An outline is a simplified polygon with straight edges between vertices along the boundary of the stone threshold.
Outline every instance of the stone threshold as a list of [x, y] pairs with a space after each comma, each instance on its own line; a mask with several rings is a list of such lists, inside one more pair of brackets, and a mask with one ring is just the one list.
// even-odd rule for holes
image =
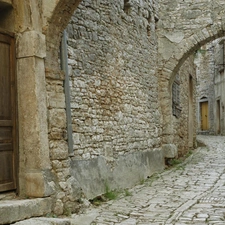
[[[36, 218], [33, 218], [18, 222], [12, 225], [75, 225], [76, 224], [71, 223], [72, 222], [68, 219], [56, 218], [51, 218], [40, 217]], [[76, 225], [79, 225], [77, 223]], [[84, 225], [83, 223], [82, 225]]]
[[52, 199], [48, 197], [48, 198], [25, 199], [21, 200], [13, 199], [15, 200], [4, 200], [0, 201], [0, 225], [7, 224], [12, 224], [16, 222], [20, 221], [34, 217], [44, 216], [52, 211]]

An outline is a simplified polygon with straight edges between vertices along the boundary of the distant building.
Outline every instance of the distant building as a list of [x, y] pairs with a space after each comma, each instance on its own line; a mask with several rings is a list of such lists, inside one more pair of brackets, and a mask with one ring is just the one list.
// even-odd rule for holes
[[197, 110], [198, 126], [197, 131], [201, 134], [219, 134], [224, 135], [225, 133], [224, 109], [225, 97], [224, 90], [225, 86], [224, 63], [224, 38], [220, 38], [204, 46], [196, 52], [195, 62], [197, 66], [196, 75], [197, 73]]

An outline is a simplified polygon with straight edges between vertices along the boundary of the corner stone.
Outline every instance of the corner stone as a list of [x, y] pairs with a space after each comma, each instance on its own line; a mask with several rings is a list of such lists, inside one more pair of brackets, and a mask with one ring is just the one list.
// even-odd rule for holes
[[178, 155], [178, 153], [176, 145], [172, 144], [166, 144], [162, 146], [162, 149], [164, 153], [164, 157], [167, 158], [176, 158]]

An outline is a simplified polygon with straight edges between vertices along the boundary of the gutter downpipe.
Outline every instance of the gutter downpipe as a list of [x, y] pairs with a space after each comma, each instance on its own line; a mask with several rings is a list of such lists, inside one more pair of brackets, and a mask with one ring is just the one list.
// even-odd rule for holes
[[64, 88], [65, 94], [66, 110], [67, 126], [67, 130], [68, 148], [69, 156], [73, 156], [74, 155], [73, 148], [72, 125], [71, 110], [70, 89], [69, 82], [68, 63], [67, 43], [67, 41], [66, 32], [64, 29], [61, 44], [61, 54], [60, 52], [61, 58], [61, 68], [64, 72], [65, 73]]

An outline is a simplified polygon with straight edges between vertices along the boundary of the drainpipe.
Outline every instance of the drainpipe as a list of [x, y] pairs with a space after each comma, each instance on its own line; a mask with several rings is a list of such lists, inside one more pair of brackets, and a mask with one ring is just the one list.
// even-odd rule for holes
[[64, 30], [62, 39], [61, 44], [61, 69], [64, 71], [65, 75], [64, 85], [65, 95], [66, 109], [67, 127], [68, 148], [68, 149], [70, 157], [71, 156], [73, 155], [73, 147], [72, 126], [71, 111], [71, 107], [70, 102], [71, 104], [70, 97], [70, 89], [69, 82], [68, 65], [68, 61], [67, 44], [66, 31]]

